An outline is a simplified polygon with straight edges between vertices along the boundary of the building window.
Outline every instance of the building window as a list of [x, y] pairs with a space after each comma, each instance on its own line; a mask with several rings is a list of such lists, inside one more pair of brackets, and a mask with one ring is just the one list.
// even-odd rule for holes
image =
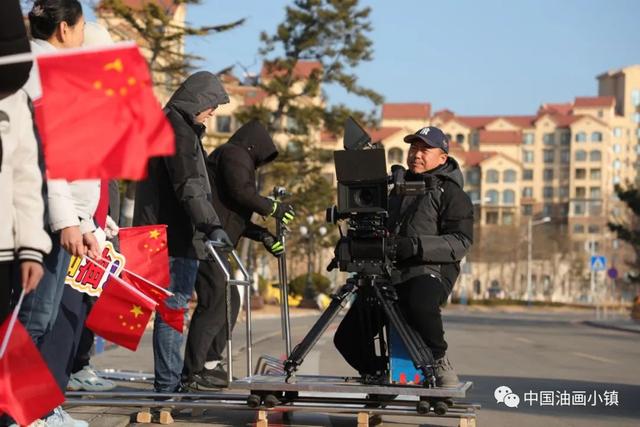
[[601, 189], [598, 185], [598, 187], [591, 187], [590, 190], [590, 198], [593, 199], [600, 199], [601, 197]]
[[592, 224], [588, 226], [588, 233], [591, 234], [596, 234], [600, 232], [600, 228], [598, 225], [594, 225]]
[[503, 171], [503, 181], [509, 183], [511, 183], [516, 182], [517, 176], [516, 171], [511, 169], [510, 169]]
[[480, 196], [480, 191], [476, 190], [470, 190], [472, 191], [467, 191], [467, 195], [468, 195], [473, 205], [474, 204], [479, 204], [481, 203]]
[[543, 136], [543, 141], [544, 145], [554, 145], [555, 143], [555, 137], [553, 133], [545, 133]]
[[577, 187], [576, 186], [575, 191], [576, 198], [583, 199], [586, 197], [586, 187]]
[[591, 137], [591, 141], [594, 142], [601, 142], [602, 140], [602, 133], [600, 132], [592, 132]]
[[558, 196], [561, 198], [565, 198], [569, 197], [569, 187], [567, 186], [562, 186], [558, 188]]
[[231, 116], [222, 115], [218, 115], [217, 117], [216, 115], [216, 131], [222, 133], [230, 133], [231, 131]]
[[554, 188], [550, 186], [545, 186], [543, 189], [543, 197], [544, 199], [548, 199], [553, 198]]
[[584, 203], [574, 203], [574, 215], [580, 216], [584, 215], [585, 209]]
[[534, 134], [532, 133], [523, 133], [523, 145], [533, 145], [534, 143]]
[[515, 192], [512, 190], [504, 190], [502, 195], [503, 199], [503, 204], [507, 205], [511, 205], [515, 204]]
[[498, 224], [498, 216], [499, 218], [498, 212], [487, 212], [486, 215], [485, 219], [486, 224], [488, 224], [493, 225]]
[[543, 172], [543, 180], [546, 181], [552, 181], [554, 178], [554, 170], [552, 169], [544, 169]]
[[587, 158], [587, 152], [584, 150], [577, 150], [575, 153], [575, 160], [578, 161], [585, 161]]
[[621, 137], [622, 135], [622, 129], [619, 127], [614, 127], [612, 132], [614, 137]]
[[544, 150], [543, 153], [543, 157], [544, 163], [553, 163], [554, 161], [555, 156], [554, 155], [554, 150]]
[[497, 170], [491, 169], [487, 171], [486, 176], [486, 182], [489, 183], [498, 183], [499, 181], [499, 173]]
[[612, 149], [613, 153], [615, 153], [617, 154], [621, 152], [621, 146], [618, 144], [613, 144]]
[[533, 209], [533, 205], [522, 205], [523, 215], [527, 215], [528, 216], [532, 215]]
[[589, 204], [589, 215], [594, 216], [600, 216], [602, 213], [602, 203], [599, 201], [591, 201]]
[[640, 89], [633, 89], [631, 92], [631, 101], [633, 106], [640, 106]]
[[561, 163], [566, 164], [570, 163], [570, 151], [566, 149], [560, 151], [560, 159]]
[[613, 168], [617, 170], [619, 170], [621, 167], [621, 161], [619, 159], [615, 159], [613, 163]]
[[587, 140], [587, 134], [584, 132], [579, 132], [575, 134], [575, 141], [578, 142], [586, 142]]
[[574, 225], [573, 229], [574, 233], [583, 233], [584, 231], [584, 226], [581, 224], [574, 224]]
[[464, 143], [464, 139], [465, 139], [464, 135], [459, 133], [459, 134], [456, 135], [456, 143], [462, 145]]
[[590, 161], [601, 161], [601, 151], [599, 150], [592, 150], [589, 155]]
[[594, 180], [598, 180], [601, 179], [601, 169], [597, 168], [593, 169], [590, 169], [590, 179]]
[[467, 178], [468, 182], [472, 185], [476, 185], [480, 183], [480, 172], [477, 168], [473, 168], [467, 172]]
[[560, 179], [563, 180], [568, 180], [570, 177], [570, 169], [566, 168], [564, 168], [560, 170]]
[[569, 210], [568, 204], [563, 204], [561, 205], [560, 206], [560, 215], [564, 217], [566, 217], [568, 214], [568, 208]]
[[523, 187], [522, 193], [522, 197], [527, 198], [532, 198], [533, 196], [533, 188], [531, 187]]
[[524, 150], [522, 151], [523, 163], [533, 163], [534, 161], [534, 152], [532, 151]]
[[388, 159], [390, 163], [396, 164], [403, 163], [404, 157], [403, 150], [399, 148], [395, 147], [391, 148], [388, 152]]
[[613, 176], [612, 181], [613, 185], [619, 184], [621, 181], [620, 177], [616, 175], [617, 176]]
[[528, 181], [533, 180], [534, 172], [532, 169], [524, 169], [523, 172], [523, 180]]
[[499, 201], [499, 195], [498, 191], [494, 190], [490, 190], [485, 193], [485, 197], [487, 200], [487, 204], [492, 205], [497, 205]]
[[553, 209], [552, 205], [548, 204], [544, 204], [543, 207], [542, 211], [542, 215], [546, 217], [552, 215]]
[[640, 113], [635, 113], [634, 116], [634, 122], [638, 124], [640, 124]]
[[502, 224], [505, 225], [512, 225], [513, 223], [513, 213], [511, 212], [503, 212], [502, 217]]
[[560, 144], [565, 146], [570, 145], [571, 140], [571, 136], [569, 132], [564, 132], [560, 133]]
[[586, 177], [586, 169], [580, 168], [576, 169], [575, 170], [575, 179], [585, 179]]

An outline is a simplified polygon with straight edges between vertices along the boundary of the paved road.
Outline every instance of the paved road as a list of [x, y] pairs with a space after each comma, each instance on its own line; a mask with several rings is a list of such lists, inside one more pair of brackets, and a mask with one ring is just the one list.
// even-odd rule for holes
[[[535, 312], [531, 313], [503, 313], [468, 311], [455, 308], [445, 310], [446, 337], [450, 346], [449, 355], [461, 378], [474, 382], [474, 387], [467, 400], [482, 404], [478, 420], [480, 426], [554, 427], [559, 426], [637, 426], [640, 422], [640, 347], [638, 334], [591, 327], [580, 323], [587, 317], [582, 313]], [[331, 329], [335, 329], [335, 324], [309, 355], [302, 367], [302, 372], [338, 375], [355, 374], [337, 354], [331, 342]], [[99, 368], [119, 366], [151, 372], [150, 336], [146, 338], [136, 355], [120, 348], [95, 358], [94, 362]], [[263, 337], [254, 347], [254, 359], [261, 354], [280, 355], [284, 352], [277, 319], [255, 321], [254, 338]], [[245, 425], [253, 421], [252, 415], [227, 411], [208, 413], [197, 419], [186, 417], [183, 425]], [[344, 426], [354, 424], [354, 417], [327, 416], [322, 414], [310, 415], [297, 413], [292, 416], [292, 425]], [[509, 408], [494, 399], [494, 390], [500, 386], [508, 386], [521, 399], [518, 408]], [[385, 425], [457, 425], [452, 422], [438, 422], [421, 418], [407, 419], [385, 418]], [[292, 318], [294, 344], [305, 334], [316, 317]], [[584, 407], [572, 404], [560, 406], [558, 399], [580, 394], [584, 392], [588, 402]], [[618, 405], [606, 405], [604, 392], [617, 392]], [[244, 361], [239, 356], [234, 364], [237, 373], [244, 374]], [[542, 406], [540, 401], [550, 394], [546, 392], [553, 392], [553, 406]], [[243, 337], [242, 328], [238, 328], [236, 343]], [[527, 393], [529, 398], [537, 397], [538, 401], [524, 401]]]

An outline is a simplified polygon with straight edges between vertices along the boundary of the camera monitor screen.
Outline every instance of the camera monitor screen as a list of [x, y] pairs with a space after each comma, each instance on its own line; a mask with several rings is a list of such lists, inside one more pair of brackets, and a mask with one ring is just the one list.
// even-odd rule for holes
[[370, 149], [366, 150], [356, 150], [334, 151], [334, 159], [336, 170], [336, 175], [338, 182], [349, 183], [379, 181], [387, 181], [387, 175], [385, 153], [385, 149]]

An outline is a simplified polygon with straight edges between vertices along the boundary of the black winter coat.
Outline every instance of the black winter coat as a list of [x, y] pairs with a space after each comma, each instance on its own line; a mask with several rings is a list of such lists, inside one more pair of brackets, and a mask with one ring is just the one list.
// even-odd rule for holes
[[260, 167], [274, 160], [278, 154], [277, 148], [263, 125], [256, 121], [251, 121], [238, 129], [228, 142], [215, 149], [207, 159], [207, 168], [213, 192], [213, 205], [220, 218], [223, 227], [235, 246], [242, 235], [255, 240], [260, 240], [266, 229], [250, 222], [251, 215], [255, 212], [263, 216], [270, 214], [273, 207], [273, 201], [258, 194], [256, 187], [256, 181], [255, 170]]
[[207, 235], [221, 224], [211, 202], [211, 189], [205, 165], [205, 154], [200, 140], [206, 128], [194, 121], [197, 114], [207, 109], [230, 102], [228, 96], [217, 78], [209, 72], [199, 72], [190, 76], [171, 97], [164, 110], [175, 132], [176, 151], [174, 156], [150, 159], [147, 179], [137, 184], [133, 225], [167, 224], [169, 255], [204, 260], [208, 257], [204, 243]]
[[439, 278], [450, 292], [459, 274], [461, 260], [468, 252], [473, 240], [473, 207], [470, 199], [463, 189], [463, 177], [457, 162], [450, 156], [446, 163], [433, 171], [418, 175], [404, 170], [399, 171], [407, 181], [414, 180], [424, 180], [427, 187], [427, 194], [419, 196], [401, 196], [392, 191], [389, 200], [389, 230], [396, 235], [417, 238], [419, 254], [400, 264], [393, 277], [394, 283], [403, 282], [418, 275], [431, 274]]

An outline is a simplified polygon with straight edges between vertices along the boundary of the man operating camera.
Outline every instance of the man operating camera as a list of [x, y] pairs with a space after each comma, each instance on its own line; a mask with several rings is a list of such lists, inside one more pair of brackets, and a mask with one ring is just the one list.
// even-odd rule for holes
[[[425, 189], [424, 194], [407, 194], [396, 185], [388, 198], [389, 214], [387, 225], [395, 251], [394, 255], [395, 267], [391, 278], [398, 300], [399, 307], [407, 322], [422, 338], [432, 352], [435, 360], [436, 385], [440, 387], [456, 387], [460, 381], [446, 355], [447, 345], [444, 336], [440, 307], [447, 299], [458, 276], [460, 260], [466, 255], [472, 243], [473, 233], [473, 209], [471, 201], [463, 189], [463, 176], [456, 160], [449, 156], [449, 141], [443, 132], [435, 127], [425, 127], [405, 137], [404, 141], [410, 144], [407, 161], [408, 170], [398, 166], [393, 167], [394, 182], [423, 181]], [[359, 326], [354, 325], [362, 322], [362, 310], [354, 309], [357, 304], [364, 304], [364, 298], [358, 298], [336, 332], [334, 342], [347, 361], [362, 374], [371, 373], [373, 355], [357, 340]], [[370, 326], [377, 323], [375, 316], [366, 321]]]

